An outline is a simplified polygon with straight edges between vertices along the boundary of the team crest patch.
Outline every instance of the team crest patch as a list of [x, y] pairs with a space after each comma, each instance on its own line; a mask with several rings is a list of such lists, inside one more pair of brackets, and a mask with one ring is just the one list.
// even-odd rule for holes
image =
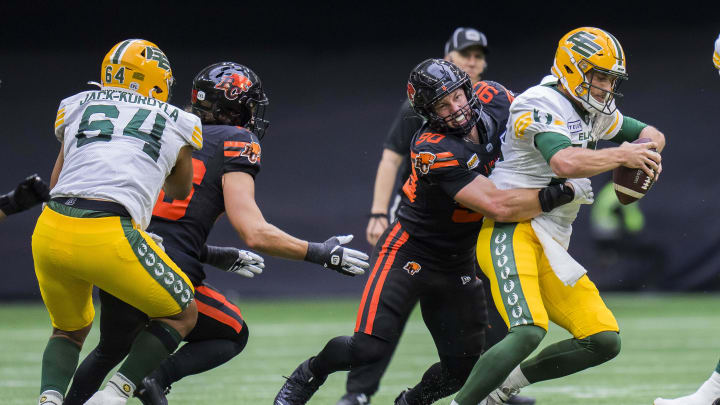
[[254, 84], [245, 76], [237, 73], [233, 73], [223, 77], [221, 81], [214, 86], [217, 89], [224, 90], [225, 97], [229, 100], [237, 100], [241, 93], [245, 92]]
[[246, 157], [252, 164], [257, 163], [261, 156], [261, 148], [259, 144], [255, 142], [251, 142], [246, 144], [243, 150], [240, 155]]
[[414, 105], [414, 98], [416, 91], [413, 85], [409, 82], [408, 81], [407, 90], [407, 94], [411, 105]]
[[429, 172], [430, 168], [435, 162], [436, 158], [437, 158], [435, 154], [428, 152], [420, 152], [414, 159], [414, 165], [415, 169], [419, 171], [422, 174], [426, 174]]
[[416, 262], [412, 261], [410, 261], [406, 263], [406, 265], [402, 268], [405, 270], [411, 275], [414, 275], [418, 273], [421, 269], [421, 265]]
[[467, 162], [468, 169], [472, 170], [473, 169], [478, 166], [479, 162], [479, 158], [478, 158], [477, 154], [473, 154], [472, 156]]

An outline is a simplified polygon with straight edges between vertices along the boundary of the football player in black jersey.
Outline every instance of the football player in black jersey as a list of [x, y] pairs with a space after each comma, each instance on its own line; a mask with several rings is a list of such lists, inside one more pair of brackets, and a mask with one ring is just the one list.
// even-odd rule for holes
[[474, 245], [484, 215], [501, 222], [521, 218], [529, 219], [574, 200], [573, 188], [565, 184], [557, 184], [541, 189], [498, 190], [486, 176], [497, 160], [509, 102], [507, 97], [494, 97], [486, 104], [481, 103], [486, 91], [501, 94], [503, 88], [472, 87], [468, 75], [451, 62], [429, 58], [414, 68], [408, 82], [408, 97], [415, 111], [427, 120], [413, 139], [411, 149], [411, 175], [403, 188], [404, 193], [397, 220], [388, 228], [378, 242], [371, 262], [372, 266], [361, 301], [354, 336], [340, 336], [330, 340], [321, 352], [300, 364], [287, 380], [275, 398], [275, 405], [298, 405], [306, 403], [330, 373], [372, 363], [385, 357], [396, 343], [410, 310], [420, 301], [424, 322], [431, 333], [441, 360], [427, 370], [420, 383], [397, 398], [396, 404], [430, 404], [457, 391], [461, 387], [482, 351], [486, 313], [484, 292], [475, 275]]
[[[205, 241], [217, 218], [224, 212], [239, 235], [250, 248], [275, 256], [312, 262], [348, 276], [363, 274], [368, 265], [366, 254], [341, 246], [351, 241], [352, 236], [335, 236], [322, 243], [309, 242], [289, 235], [265, 220], [254, 199], [255, 177], [260, 169], [262, 157], [260, 140], [269, 126], [263, 115], [268, 102], [259, 77], [246, 66], [230, 62], [221, 62], [206, 67], [193, 79], [192, 110], [202, 119], [204, 144], [202, 149], [193, 153], [194, 176], [192, 192], [185, 200], [169, 200], [161, 193], [153, 211], [153, 217], [148, 230], [162, 237], [166, 252], [184, 271], [195, 286], [198, 317], [197, 325], [185, 339], [188, 343], [162, 363], [160, 367], [144, 379], [136, 394], [144, 404], [167, 404], [166, 393], [172, 383], [186, 376], [206, 371], [226, 362], [241, 352], [248, 340], [248, 329], [239, 310], [220, 292], [204, 283], [203, 261], [225, 269], [238, 268], [252, 269], [261, 258], [238, 254], [238, 249], [205, 247]], [[137, 327], [145, 322], [145, 315], [107, 294], [102, 294], [101, 340], [98, 346], [91, 352], [77, 371], [64, 405], [82, 404], [100, 385], [104, 377], [126, 354]]]

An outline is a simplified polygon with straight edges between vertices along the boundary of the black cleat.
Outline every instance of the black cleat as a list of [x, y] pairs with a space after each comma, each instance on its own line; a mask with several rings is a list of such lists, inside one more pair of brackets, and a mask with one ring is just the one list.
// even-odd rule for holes
[[149, 377], [145, 377], [133, 395], [140, 400], [143, 405], [168, 405], [168, 401], [166, 397], [170, 390], [169, 386], [167, 389], [163, 388], [155, 378]]
[[363, 393], [346, 393], [335, 405], [369, 405], [370, 401], [369, 397]]
[[719, 398], [715, 400], [712, 404], [713, 405], [720, 405], [720, 398]]
[[407, 390], [403, 390], [396, 398], [394, 402], [394, 405], [409, 405], [405, 398], [405, 393], [406, 395]]
[[293, 372], [290, 377], [286, 377], [286, 381], [276, 396], [273, 405], [305, 405], [313, 395], [325, 381], [326, 377], [318, 378], [310, 371], [309, 364], [311, 359], [308, 359], [299, 365]]
[[536, 400], [535, 399], [531, 397], [526, 397], [517, 395], [509, 398], [506, 402], [506, 404], [511, 405], [531, 405], [535, 404]]

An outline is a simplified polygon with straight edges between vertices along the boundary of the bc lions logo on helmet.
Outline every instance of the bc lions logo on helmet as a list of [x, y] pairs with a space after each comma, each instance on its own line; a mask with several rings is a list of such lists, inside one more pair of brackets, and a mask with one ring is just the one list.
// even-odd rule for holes
[[243, 150], [240, 155], [246, 157], [250, 162], [254, 164], [260, 159], [261, 155], [261, 148], [259, 144], [255, 142], [251, 142], [246, 144]]
[[407, 89], [407, 94], [411, 105], [414, 105], [414, 98], [416, 91], [412, 83], [408, 82]]
[[246, 76], [237, 73], [233, 73], [226, 76], [218, 83], [214, 87], [218, 89], [224, 89], [226, 98], [230, 100], [236, 100], [242, 92], [246, 92], [253, 84]]
[[411, 275], [415, 275], [417, 273], [421, 270], [421, 265], [416, 262], [412, 261], [410, 261], [406, 263], [406, 265], [402, 268], [405, 270]]
[[415, 156], [414, 161], [414, 165], [415, 169], [419, 171], [422, 174], [426, 174], [429, 172], [430, 168], [434, 163], [436, 159], [436, 155], [432, 153], [428, 152], [421, 152]]

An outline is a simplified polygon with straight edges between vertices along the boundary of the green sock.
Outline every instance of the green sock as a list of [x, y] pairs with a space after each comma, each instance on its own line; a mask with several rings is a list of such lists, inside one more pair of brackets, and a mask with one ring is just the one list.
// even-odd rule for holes
[[165, 358], [174, 351], [182, 340], [182, 336], [173, 328], [162, 322], [156, 321], [152, 321], [145, 329], [140, 332], [133, 343], [127, 358], [118, 371], [121, 374], [134, 384], [138, 386], [144, 377], [157, 368]]
[[67, 338], [61, 337], [53, 337], [49, 339], [44, 352], [42, 360], [41, 383], [40, 393], [49, 390], [54, 390], [64, 395], [77, 366], [79, 359], [80, 347]]
[[483, 354], [475, 365], [470, 375], [462, 388], [455, 397], [455, 402], [460, 405], [476, 405], [488, 395], [504, 381], [513, 369], [535, 349], [546, 333], [544, 329], [533, 325], [515, 327], [510, 330], [507, 336]]
[[523, 362], [520, 366], [522, 372], [528, 381], [532, 383], [566, 376], [610, 360], [618, 354], [620, 349], [620, 342], [619, 333], [612, 331], [604, 331], [583, 339], [572, 339], [564, 340], [548, 346], [533, 358]]

